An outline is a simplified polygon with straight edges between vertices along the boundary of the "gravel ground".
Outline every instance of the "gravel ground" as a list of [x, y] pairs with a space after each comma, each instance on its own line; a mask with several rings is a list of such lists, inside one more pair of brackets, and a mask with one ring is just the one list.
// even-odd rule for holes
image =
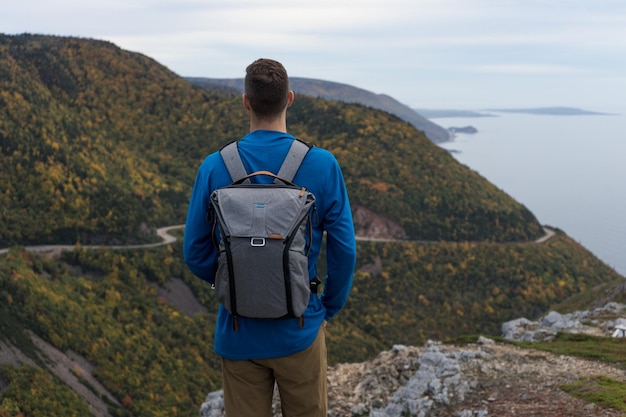
[[[487, 354], [461, 363], [461, 375], [472, 387], [461, 401], [448, 405], [437, 405], [425, 415], [430, 417], [451, 416], [552, 416], [556, 417], [567, 416], [603, 417], [626, 416], [624, 412], [597, 406], [571, 396], [561, 390], [559, 386], [585, 377], [604, 376], [626, 382], [625, 370], [607, 364], [568, 356], [556, 355], [546, 352], [520, 348], [507, 344], [492, 344], [458, 347], [439, 345], [439, 350], [444, 353], [477, 350]], [[337, 365], [329, 371], [331, 409], [329, 415], [338, 417], [359, 416], [368, 416], [370, 407], [388, 402], [402, 380], [406, 379], [409, 373], [414, 373], [411, 359], [423, 354], [424, 348], [410, 347], [401, 355], [384, 352], [374, 360], [366, 363]]]
[[568, 356], [556, 355], [546, 352], [518, 348], [510, 345], [500, 344], [485, 348], [492, 357], [477, 366], [464, 371], [479, 380], [479, 388], [469, 396], [459, 409], [487, 410], [489, 416], [551, 416], [555, 417], [576, 416], [624, 416], [626, 413], [594, 405], [572, 396], [561, 390], [559, 386], [587, 377], [604, 376], [617, 380], [626, 381], [626, 376], [624, 370], [607, 364]]

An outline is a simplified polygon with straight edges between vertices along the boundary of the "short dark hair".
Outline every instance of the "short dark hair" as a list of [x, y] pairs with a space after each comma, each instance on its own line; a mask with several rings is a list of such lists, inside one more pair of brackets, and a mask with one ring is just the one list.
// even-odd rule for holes
[[271, 117], [276, 116], [282, 112], [287, 105], [289, 93], [289, 82], [287, 72], [283, 65], [279, 62], [271, 59], [258, 59], [251, 64], [246, 68], [245, 87], [245, 91], [252, 109], [257, 116], [264, 117]]

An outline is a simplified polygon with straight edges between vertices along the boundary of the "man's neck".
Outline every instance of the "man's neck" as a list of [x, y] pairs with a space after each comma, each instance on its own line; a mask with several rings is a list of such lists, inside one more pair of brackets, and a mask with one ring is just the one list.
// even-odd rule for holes
[[242, 97], [244, 107], [248, 113], [250, 132], [258, 130], [271, 130], [287, 133], [287, 125], [286, 121], [287, 117], [287, 108], [294, 102], [294, 95], [293, 91], [289, 91], [287, 105], [277, 117], [272, 119], [264, 118], [260, 118], [253, 112], [246, 93], [244, 93]]
[[262, 120], [250, 120], [250, 132], [258, 130], [269, 130], [283, 132], [287, 132], [286, 122], [285, 118], [280, 118], [272, 121]]

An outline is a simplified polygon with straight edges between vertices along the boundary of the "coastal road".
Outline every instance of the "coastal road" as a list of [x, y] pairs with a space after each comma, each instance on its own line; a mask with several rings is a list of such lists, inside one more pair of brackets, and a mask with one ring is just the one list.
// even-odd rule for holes
[[[178, 239], [169, 233], [170, 231], [185, 228], [184, 224], [165, 226], [156, 230], [157, 234], [163, 240], [160, 242], [147, 244], [129, 245], [114, 245], [110, 246], [96, 245], [85, 245], [80, 247], [86, 249], [111, 249], [115, 250], [128, 249], [146, 249], [166, 245], [174, 242]], [[37, 245], [33, 246], [26, 246], [25, 249], [30, 252], [55, 254], [58, 255], [63, 251], [74, 251], [78, 246], [76, 245]], [[544, 243], [555, 235], [555, 231], [544, 226], [545, 235], [533, 242], [537, 243]], [[384, 239], [361, 237], [357, 237], [357, 240], [366, 241], [370, 241], [391, 242], [395, 240], [391, 239]], [[0, 249], [0, 255], [6, 254], [9, 248]], [[423, 243], [439, 243], [437, 242], [420, 242]]]
[[[356, 236], [356, 240], [362, 241], [383, 242], [400, 242], [405, 240], [394, 239], [388, 238], [376, 238], [360, 236]], [[544, 243], [555, 235], [555, 231], [549, 228], [543, 227], [545, 235], [535, 240], [534, 243]], [[441, 241], [411, 241], [415, 243], [431, 244], [435, 243], [439, 243]]]
[[552, 229], [545, 227], [543, 229], [546, 234], [542, 237], [536, 240], [535, 239], [535, 243], [543, 243], [545, 242], [555, 235], [555, 231]]
[[[128, 249], [146, 249], [166, 245], [174, 242], [178, 239], [168, 233], [172, 230], [179, 229], [186, 227], [182, 224], [180, 225], [173, 225], [157, 229], [157, 235], [163, 240], [160, 242], [147, 244], [127, 245], [114, 245], [110, 246], [96, 245], [82, 245], [79, 247], [86, 249], [111, 249], [115, 250]], [[42, 253], [59, 254], [63, 251], [72, 251], [76, 249], [78, 245], [37, 245], [33, 246], [26, 246], [25, 249], [30, 252]], [[8, 248], [0, 249], [0, 255], [8, 253]]]

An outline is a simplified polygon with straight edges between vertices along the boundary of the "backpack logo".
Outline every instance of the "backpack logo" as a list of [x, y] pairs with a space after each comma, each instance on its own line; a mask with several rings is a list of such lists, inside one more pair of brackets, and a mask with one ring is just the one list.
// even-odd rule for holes
[[[308, 270], [308, 253], [312, 236], [311, 218], [315, 205], [315, 198], [311, 192], [291, 182], [309, 149], [307, 145], [295, 139], [278, 174], [267, 171], [259, 171], [248, 175], [239, 156], [236, 141], [220, 150], [232, 179], [239, 178], [230, 185], [214, 191], [210, 196], [211, 208], [215, 215], [213, 223], [219, 227], [220, 236], [218, 262], [215, 283], [216, 296], [220, 302], [235, 319], [234, 324], [236, 330], [238, 317], [265, 319], [302, 318], [311, 294], [311, 287]], [[275, 182], [267, 184], [252, 183], [250, 179], [259, 176], [271, 176]]]

